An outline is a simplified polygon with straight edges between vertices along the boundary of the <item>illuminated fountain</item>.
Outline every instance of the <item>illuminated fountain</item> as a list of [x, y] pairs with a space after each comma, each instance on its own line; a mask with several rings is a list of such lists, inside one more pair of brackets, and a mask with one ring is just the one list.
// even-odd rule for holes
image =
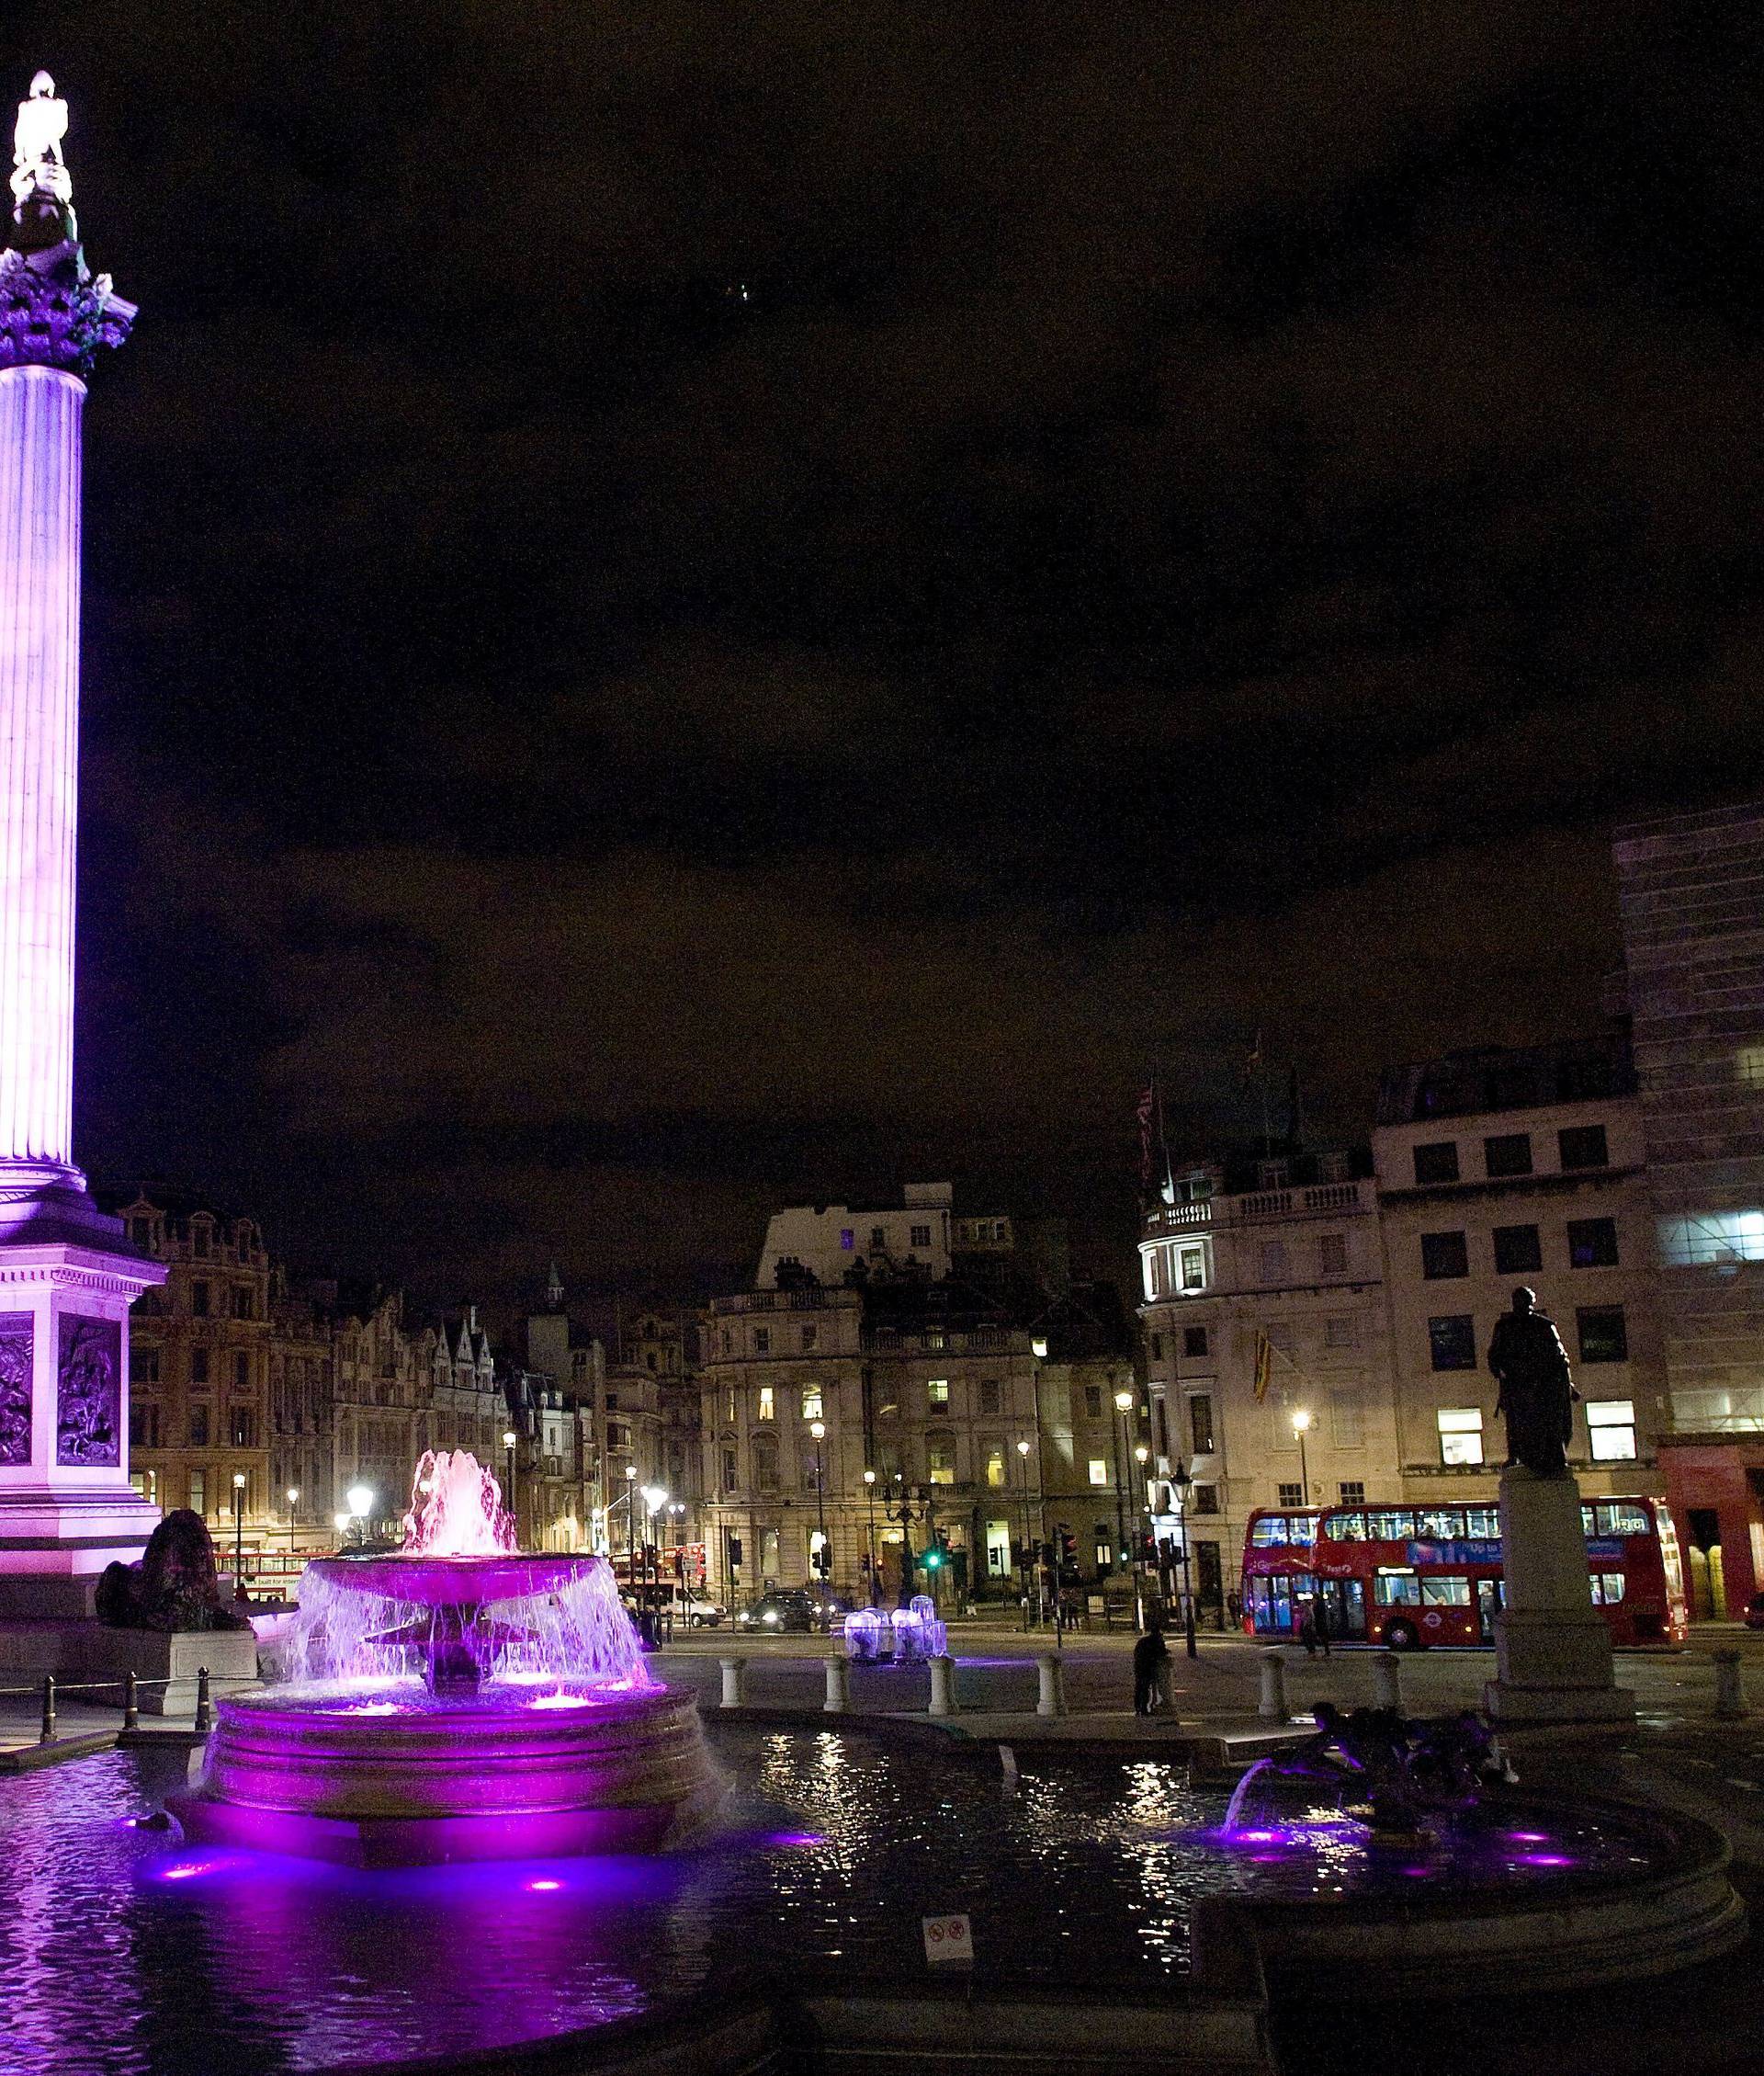
[[168, 1803], [190, 1837], [367, 1865], [653, 1849], [695, 1826], [718, 1802], [722, 1787], [702, 1742], [695, 1699], [652, 1679], [605, 1558], [520, 1552], [494, 1477], [468, 1453], [427, 1453], [418, 1465], [400, 1555], [314, 1560], [300, 1581], [298, 1615], [276, 1647], [282, 1678], [266, 1693], [220, 1702], [202, 1780]]

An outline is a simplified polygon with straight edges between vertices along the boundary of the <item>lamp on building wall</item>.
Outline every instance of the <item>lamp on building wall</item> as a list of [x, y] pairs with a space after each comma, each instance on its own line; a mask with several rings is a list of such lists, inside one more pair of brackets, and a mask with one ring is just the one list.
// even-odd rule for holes
[[232, 1494], [235, 1534], [235, 1593], [243, 1583], [243, 1514], [247, 1476], [243, 1471], [235, 1471], [232, 1476]]

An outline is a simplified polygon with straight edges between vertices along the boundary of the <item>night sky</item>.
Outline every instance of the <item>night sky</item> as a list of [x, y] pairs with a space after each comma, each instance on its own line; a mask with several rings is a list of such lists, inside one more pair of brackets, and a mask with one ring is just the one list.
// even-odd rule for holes
[[1764, 26], [1749, 4], [1141, 5], [805, 0], [164, 6], [82, 4], [11, 11], [4, 101], [47, 64], [74, 109], [67, 152], [88, 254], [143, 311], [89, 408], [79, 1154], [94, 1175], [156, 1174], [257, 1213], [293, 1262], [403, 1276], [424, 1301], [510, 1300], [557, 1255], [573, 1289], [724, 1284], [749, 1272], [769, 1208], [949, 1176], [968, 1208], [1069, 1215], [1082, 1262], [1114, 1268], [1134, 1227], [1136, 1089], [1157, 1061], [1179, 1152], [1254, 1129], [1239, 1076], [1260, 1026], [1279, 1109], [1295, 1062], [1317, 1137], [1363, 1133], [1381, 1062], [1596, 1028], [1599, 979], [1621, 959], [1607, 842], [1614, 817], [1764, 790], [1759, 698]]

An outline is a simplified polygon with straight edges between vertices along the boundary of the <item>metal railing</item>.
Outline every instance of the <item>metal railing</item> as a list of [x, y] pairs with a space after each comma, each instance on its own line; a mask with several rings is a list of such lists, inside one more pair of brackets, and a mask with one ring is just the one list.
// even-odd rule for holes
[[[0, 1688], [0, 1698], [36, 1696], [40, 1698], [40, 1746], [53, 1743], [56, 1734], [58, 1699], [68, 1696], [120, 1690], [122, 1696], [121, 1730], [126, 1732], [139, 1730], [139, 1697], [142, 1689], [167, 1688], [185, 1684], [187, 1673], [143, 1680], [131, 1671], [121, 1677], [85, 1682], [60, 1682], [54, 1674], [45, 1674], [40, 1685]], [[197, 1735], [210, 1735], [215, 1726], [209, 1669], [205, 1666], [197, 1669], [194, 1730]]]

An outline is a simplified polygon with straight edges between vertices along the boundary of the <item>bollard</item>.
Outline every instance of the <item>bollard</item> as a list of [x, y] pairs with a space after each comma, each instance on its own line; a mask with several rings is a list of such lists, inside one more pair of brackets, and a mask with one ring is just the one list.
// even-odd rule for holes
[[849, 1662], [843, 1654], [831, 1654], [825, 1660], [825, 1696], [822, 1712], [846, 1712], [850, 1706]]
[[1740, 1652], [1731, 1648], [1722, 1648], [1713, 1652], [1715, 1678], [1713, 1714], [1717, 1719], [1734, 1720], [1745, 1719], [1748, 1713], [1743, 1681]]
[[1379, 1650], [1371, 1653], [1373, 1700], [1374, 1707], [1401, 1713], [1403, 1706], [1401, 1688], [1401, 1662], [1397, 1653], [1389, 1650]]
[[744, 1674], [746, 1660], [739, 1657], [721, 1657], [720, 1662], [722, 1687], [721, 1703], [722, 1707], [738, 1707], [743, 1705]]
[[931, 1655], [928, 1661], [930, 1674], [930, 1696], [927, 1713], [933, 1717], [948, 1717], [959, 1712], [954, 1691], [955, 1659], [947, 1653]]
[[125, 1676], [122, 1728], [125, 1732], [139, 1729], [138, 1683], [136, 1673], [131, 1670]]
[[214, 1715], [210, 1696], [210, 1677], [209, 1668], [198, 1667], [194, 1730], [198, 1736], [209, 1735], [214, 1730]]
[[1283, 1653], [1279, 1647], [1269, 1647], [1261, 1651], [1261, 1686], [1258, 1714], [1262, 1720], [1283, 1724], [1290, 1719], [1286, 1702], [1284, 1674], [1285, 1665]]
[[56, 1686], [53, 1675], [46, 1674], [43, 1681], [41, 1718], [40, 1742], [46, 1745], [54, 1740], [56, 1730]]
[[1037, 1655], [1038, 1683], [1037, 1716], [1045, 1718], [1063, 1717], [1067, 1712], [1063, 1686], [1063, 1660], [1059, 1653], [1050, 1652]]

